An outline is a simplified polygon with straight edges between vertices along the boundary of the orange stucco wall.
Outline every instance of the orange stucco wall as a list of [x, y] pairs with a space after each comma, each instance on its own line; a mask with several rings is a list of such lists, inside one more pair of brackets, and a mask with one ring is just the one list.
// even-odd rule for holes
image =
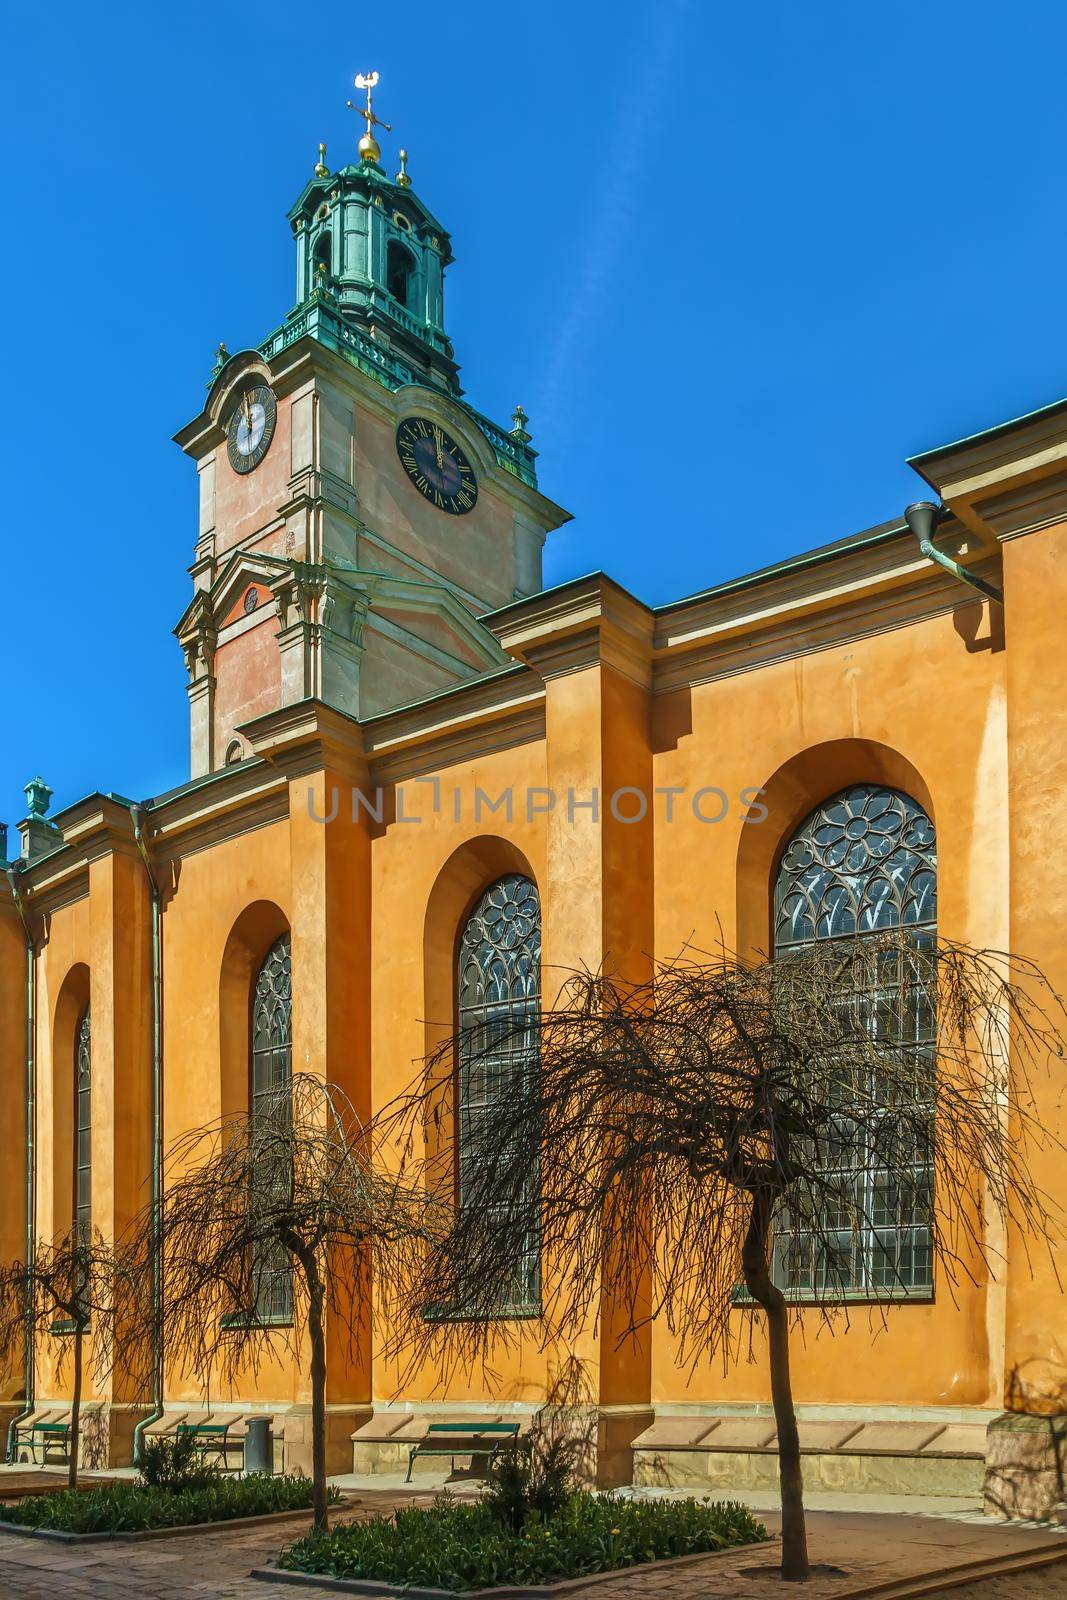
[[[430, 744], [387, 782], [385, 819], [351, 813], [349, 794], [368, 769], [336, 752], [278, 769], [274, 811], [264, 814], [262, 797], [229, 803], [213, 823], [165, 847], [169, 875], [163, 915], [166, 1140], [238, 1106], [247, 1071], [247, 998], [257, 964], [281, 928], [292, 931], [295, 1067], [339, 1082], [365, 1117], [408, 1084], [422, 1058], [452, 1027], [456, 931], [475, 896], [505, 870], [529, 871], [542, 897], [545, 998], [552, 999], [559, 969], [607, 962], [636, 977], [686, 944], [767, 951], [774, 870], [784, 840], [814, 805], [851, 782], [876, 780], [907, 790], [929, 808], [938, 832], [940, 931], [976, 945], [1021, 950], [1059, 974], [1067, 879], [1049, 868], [1065, 752], [1063, 688], [1047, 669], [1060, 624], [1062, 530], [1007, 547], [1008, 632], [1005, 644], [985, 607], [963, 595], [955, 609], [817, 649], [800, 624], [785, 657], [743, 672], [706, 673], [662, 693], [604, 652], [542, 672], [544, 721], [509, 736], [488, 723], [440, 756]], [[127, 1216], [148, 1173], [148, 898], [135, 855], [111, 850], [89, 864], [83, 890], [51, 913], [39, 963], [39, 1203], [42, 1231], [58, 1226], [54, 1090], [67, 1066], [54, 1060], [65, 982], [87, 969], [94, 1015], [94, 1210], [102, 1226]], [[991, 1282], [981, 1263], [953, 1297], [940, 1280], [933, 1300], [838, 1318], [833, 1338], [816, 1312], [804, 1313], [795, 1355], [794, 1391], [801, 1403], [998, 1406], [1013, 1361], [1061, 1353], [1062, 1297], [1043, 1268], [1023, 1271], [1014, 1260], [1006, 1281]], [[606, 1406], [766, 1401], [769, 1392], [758, 1327], [749, 1361], [747, 1312], [735, 1312], [739, 1352], [685, 1369], [665, 1328], [616, 1349], [608, 1280], [603, 1324], [576, 1344], [594, 1395]], [[443, 1398], [438, 1372], [399, 1374], [368, 1336], [354, 1353], [332, 1352], [329, 1393], [335, 1406]], [[453, 1377], [449, 1400], [535, 1401], [554, 1383], [568, 1352], [540, 1349], [533, 1327], [500, 1352], [493, 1381], [477, 1373]], [[17, 1114], [22, 1050], [16, 1016], [23, 950], [10, 917], [0, 919], [0, 979], [10, 1000], [0, 1011], [4, 1095]], [[246, 1381], [239, 1399], [306, 1402], [305, 1368], [283, 1353]], [[611, 813], [607, 797], [624, 788], [651, 797], [638, 821]], [[512, 791], [512, 807], [475, 817], [474, 796]], [[171, 1369], [169, 1397], [198, 1399], [196, 1379]], [[20, 1180], [13, 1162], [0, 1179], [13, 1211]], [[751, 821], [754, 796], [767, 817]]]
[[[700, 823], [680, 797], [674, 827], [658, 829], [656, 845], [656, 949], [663, 956], [689, 940], [702, 949], [719, 943], [753, 953], [770, 950], [770, 908], [776, 855], [795, 827], [820, 800], [857, 780], [884, 782], [911, 793], [929, 808], [938, 832], [938, 928], [948, 938], [1002, 950], [1007, 944], [1007, 771], [1004, 652], [964, 646], [957, 614], [684, 691], [662, 712], [666, 735], [655, 759], [656, 784], [682, 786], [689, 796], [706, 784], [725, 791], [730, 807], [722, 822]], [[852, 1309], [849, 1327], [839, 1315], [833, 1339], [819, 1325], [818, 1313], [804, 1314], [805, 1342], [796, 1364], [795, 1396], [802, 1403], [876, 1402], [894, 1404], [998, 1405], [1002, 1379], [1002, 1347], [987, 1325], [987, 1296], [1002, 1294], [976, 1262], [980, 1286], [960, 1285], [954, 1301], [941, 1280], [932, 1304], [899, 1306], [877, 1310]], [[762, 1340], [757, 1327], [752, 1361], [742, 1357], [724, 1375], [721, 1360], [698, 1366], [687, 1395], [694, 1400], [754, 1400], [768, 1397]], [[676, 1399], [679, 1380], [671, 1338], [658, 1332], [654, 1343], [653, 1400]], [[758, 789], [767, 820], [747, 823], [740, 795]], [[735, 1312], [736, 1331], [747, 1351], [748, 1315]], [[723, 807], [717, 795], [700, 802], [704, 815], [717, 816]]]
[[[1007, 670], [1010, 831], [1010, 948], [1016, 952], [1034, 952], [1058, 994], [1067, 993], [1067, 872], [1058, 842], [1064, 795], [1067, 791], [1067, 708], [1055, 668], [1063, 626], [1063, 576], [1067, 529], [1059, 525], [1007, 543], [1004, 554], [1005, 596], [1008, 635]], [[1006, 1295], [1005, 1364], [1031, 1391], [1052, 1396], [1060, 1406], [1067, 1372], [1067, 1325], [1057, 1264], [1040, 1250], [1034, 1253], [1032, 1271], [1023, 1263], [1024, 1241], [1014, 1239], [1010, 1253]], [[1039, 1080], [1038, 1117], [1058, 1139], [1067, 1132], [1061, 1086], [1055, 1077]], [[1050, 1149], [1038, 1159], [1036, 1177], [1052, 1195], [1062, 1195], [1064, 1181], [1062, 1156]]]

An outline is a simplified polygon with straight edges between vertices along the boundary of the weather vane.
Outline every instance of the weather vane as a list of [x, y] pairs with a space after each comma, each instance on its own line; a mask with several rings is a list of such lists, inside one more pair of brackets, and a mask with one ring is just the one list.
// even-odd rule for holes
[[365, 119], [366, 131], [359, 141], [358, 148], [361, 160], [376, 163], [380, 160], [381, 150], [373, 134], [374, 125], [381, 126], [386, 132], [392, 132], [391, 125], [387, 124], [374, 113], [371, 94], [381, 78], [377, 70], [365, 73], [357, 73], [354, 79], [354, 87], [366, 91], [366, 106], [362, 107], [349, 100], [347, 106]]

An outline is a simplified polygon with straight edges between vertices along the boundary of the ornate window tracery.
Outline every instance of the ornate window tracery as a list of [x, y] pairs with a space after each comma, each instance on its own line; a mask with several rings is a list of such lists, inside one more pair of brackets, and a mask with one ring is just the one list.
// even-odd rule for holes
[[[936, 835], [930, 818], [916, 801], [897, 791], [870, 784], [852, 785], [816, 808], [794, 834], [781, 858], [774, 899], [774, 944], [776, 957], [809, 948], [818, 939], [863, 937], [899, 927], [908, 928], [921, 948], [936, 938], [937, 880]], [[858, 1131], [843, 1109], [835, 1145], [842, 1192], [855, 1196], [832, 1217], [821, 1217], [821, 1235], [832, 1234], [832, 1251], [820, 1250], [811, 1231], [785, 1218], [776, 1235], [775, 1276], [780, 1285], [799, 1297], [846, 1296], [871, 1299], [928, 1294], [932, 1291], [931, 1202], [933, 1176], [921, 1149], [908, 1171], [881, 1171], [865, 1153]], [[929, 1048], [930, 1071], [934, 1071], [934, 1017], [926, 996], [909, 985], [900, 971], [872, 963], [871, 985], [855, 998], [858, 1013], [877, 1038], [890, 1026], [912, 1042]]]
[[87, 1006], [81, 1018], [76, 1035], [75, 1057], [75, 1143], [74, 1160], [75, 1174], [74, 1197], [75, 1207], [74, 1222], [76, 1238], [81, 1242], [88, 1241], [92, 1230], [92, 1173], [91, 1040], [90, 1011]]
[[[75, 1245], [88, 1245], [92, 1237], [92, 1106], [90, 1010], [87, 1004], [80, 1020], [75, 1037], [74, 1112], [74, 1202], [73, 1233]], [[74, 1288], [75, 1297], [84, 1315], [88, 1316], [88, 1306], [83, 1286]]]
[[[536, 1026], [540, 1010], [541, 915], [537, 888], [529, 878], [513, 872], [492, 883], [479, 898], [461, 932], [457, 967], [457, 1003], [460, 1038], [457, 1105], [457, 1201], [462, 1208], [486, 1147], [487, 1120], [494, 1104], [536, 1068]], [[537, 1235], [532, 1229], [524, 1239], [515, 1264], [515, 1288], [501, 1315], [532, 1314], [540, 1310], [540, 1255]], [[528, 1208], [537, 1174], [529, 1172], [517, 1203]], [[508, 1202], [502, 1201], [499, 1210], [506, 1215]]]
[[[285, 933], [271, 946], [259, 970], [253, 992], [251, 1022], [251, 1074], [250, 1115], [253, 1126], [292, 1077], [292, 992], [290, 935]], [[291, 1270], [287, 1256], [281, 1252], [263, 1264], [256, 1293], [256, 1313], [263, 1321], [286, 1322], [292, 1319], [293, 1310]], [[255, 1176], [254, 1182], [270, 1187], [286, 1179], [274, 1169]]]

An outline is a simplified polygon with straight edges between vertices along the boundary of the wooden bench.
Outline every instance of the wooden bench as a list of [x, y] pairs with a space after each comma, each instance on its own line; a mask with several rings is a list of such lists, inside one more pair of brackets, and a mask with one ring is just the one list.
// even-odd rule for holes
[[519, 1441], [520, 1423], [478, 1422], [429, 1424], [425, 1437], [411, 1446], [405, 1482], [410, 1482], [415, 1458], [420, 1455], [447, 1456], [451, 1458], [451, 1471], [455, 1472], [455, 1456], [460, 1455], [478, 1456], [483, 1454], [491, 1461], [501, 1448]]

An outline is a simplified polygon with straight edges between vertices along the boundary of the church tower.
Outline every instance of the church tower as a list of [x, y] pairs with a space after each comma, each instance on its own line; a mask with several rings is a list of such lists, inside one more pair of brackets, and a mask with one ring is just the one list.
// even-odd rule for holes
[[449, 236], [414, 191], [404, 150], [391, 180], [382, 163], [372, 96], [379, 77], [371, 72], [354, 80], [366, 103], [353, 107], [366, 123], [356, 163], [330, 172], [322, 145], [314, 172], [289, 214], [296, 250], [296, 305], [259, 347], [231, 355], [220, 345], [205, 408], [175, 436], [200, 473], [199, 530], [192, 568], [194, 595], [176, 630], [189, 670], [192, 777], [202, 776], [248, 754], [241, 725], [282, 705], [313, 696], [357, 718], [366, 718], [494, 669], [508, 660], [480, 616], [540, 588], [543, 539], [569, 515], [540, 493], [525, 415], [518, 407], [510, 428], [495, 424], [466, 403], [444, 321], [444, 275], [453, 258]]

